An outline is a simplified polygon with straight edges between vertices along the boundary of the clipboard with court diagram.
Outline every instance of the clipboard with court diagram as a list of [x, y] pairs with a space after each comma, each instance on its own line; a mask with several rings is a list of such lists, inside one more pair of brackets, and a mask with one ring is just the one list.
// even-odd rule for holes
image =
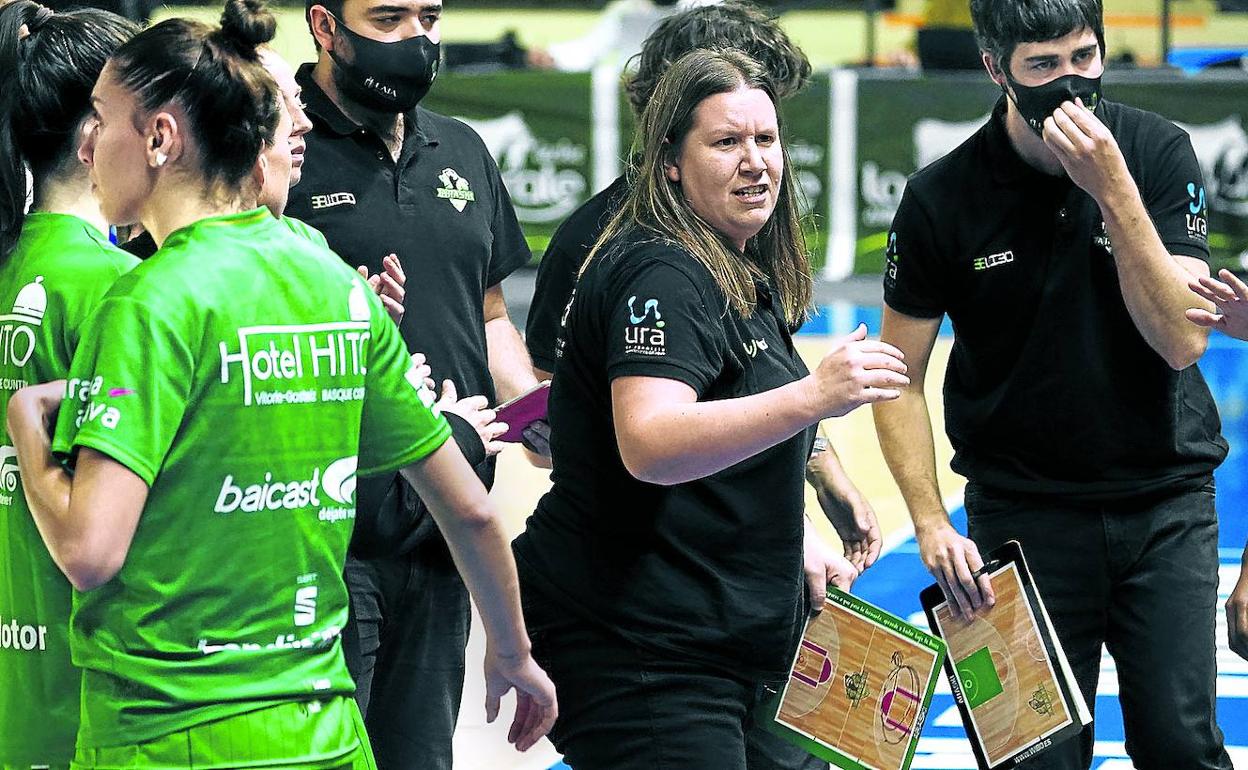
[[938, 585], [931, 585], [919, 595], [933, 632], [945, 640], [948, 650], [946, 673], [980, 770], [1009, 767], [1078, 734], [1092, 719], [1026, 565], [1019, 543], [1012, 541], [989, 554], [985, 566], [997, 600], [993, 608], [968, 623], [956, 618]]
[[945, 648], [943, 641], [865, 601], [830, 587], [823, 612], [809, 621], [796, 653], [786, 684], [767, 712], [773, 731], [845, 770], [906, 770], [910, 765], [931, 700]]

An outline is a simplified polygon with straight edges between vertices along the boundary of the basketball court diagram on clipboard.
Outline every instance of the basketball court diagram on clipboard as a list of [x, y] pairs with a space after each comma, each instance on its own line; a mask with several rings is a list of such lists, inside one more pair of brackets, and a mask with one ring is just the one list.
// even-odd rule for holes
[[1053, 633], [1041, 600], [1028, 589], [1030, 578], [1016, 543], [1011, 543], [993, 555], [999, 557], [988, 572], [997, 601], [991, 610], [968, 623], [955, 617], [937, 586], [928, 588], [922, 598], [934, 631], [949, 646], [946, 671], [980, 766], [986, 768], [1009, 766], [1019, 758], [1037, 753], [1077, 733], [1091, 719]]
[[906, 770], [912, 758], [942, 662], [944, 646], [939, 640], [862, 601], [832, 589], [822, 613], [810, 621], [798, 649], [789, 678], [780, 697], [774, 723], [799, 737], [798, 743], [837, 766], [854, 770]]

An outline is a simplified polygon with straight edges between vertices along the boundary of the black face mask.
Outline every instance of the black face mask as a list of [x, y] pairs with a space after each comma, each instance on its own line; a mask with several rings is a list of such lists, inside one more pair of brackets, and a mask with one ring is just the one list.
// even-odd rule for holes
[[1023, 86], [1006, 75], [1007, 80], [1014, 92], [1013, 100], [1022, 118], [1039, 135], [1043, 135], [1043, 124], [1061, 104], [1067, 101], [1074, 103], [1077, 97], [1082, 100], [1083, 106], [1094, 112], [1101, 99], [1101, 78], [1088, 78], [1073, 74], [1069, 74], [1039, 86]]
[[439, 71], [440, 45], [432, 42], [424, 35], [394, 42], [381, 42], [357, 34], [335, 17], [337, 28], [349, 42], [355, 61], [347, 62], [334, 51], [329, 52], [335, 64], [335, 82], [348, 98], [362, 106], [379, 112], [397, 114], [409, 111], [426, 95]]

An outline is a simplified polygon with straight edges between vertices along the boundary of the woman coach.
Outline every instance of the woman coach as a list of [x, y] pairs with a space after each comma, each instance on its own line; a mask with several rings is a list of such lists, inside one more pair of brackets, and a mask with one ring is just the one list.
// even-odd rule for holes
[[[818, 421], [897, 394], [906, 369], [891, 346], [865, 340], [864, 328], [841, 340], [810, 375], [794, 349], [789, 330], [799, 326], [811, 297], [811, 278], [772, 89], [761, 66], [741, 53], [698, 50], [681, 58], [661, 80], [640, 124], [629, 196], [596, 245], [569, 308], [550, 405], [555, 483], [515, 544], [533, 651], [559, 688], [561, 712], [551, 738], [577, 770], [673, 767], [758, 768], [745, 754], [744, 725], [763, 684], [783, 675], [809, 607], [803, 589], [803, 472]], [[823, 577], [847, 583], [854, 569], [840, 557], [820, 566]]]

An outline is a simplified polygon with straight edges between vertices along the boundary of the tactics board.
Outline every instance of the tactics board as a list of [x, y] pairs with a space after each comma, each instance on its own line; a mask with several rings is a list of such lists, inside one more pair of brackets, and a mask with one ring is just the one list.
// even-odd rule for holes
[[780, 733], [837, 766], [853, 770], [905, 770], [912, 759], [944, 654], [943, 642], [872, 605], [835, 589], [830, 588], [823, 612], [808, 623], [776, 709], [775, 722]]
[[924, 606], [933, 622], [932, 629], [945, 640], [948, 650], [947, 674], [981, 767], [1011, 766], [1016, 757], [1032, 755], [1078, 732], [1085, 720], [1083, 710], [1073, 699], [1081, 697], [1062, 666], [1064, 659], [1049, 628], [1042, 605], [1029, 591], [1030, 579], [1016, 543], [1011, 543], [987, 569], [997, 601], [991, 610], [967, 623], [955, 617], [937, 586], [924, 591]]

